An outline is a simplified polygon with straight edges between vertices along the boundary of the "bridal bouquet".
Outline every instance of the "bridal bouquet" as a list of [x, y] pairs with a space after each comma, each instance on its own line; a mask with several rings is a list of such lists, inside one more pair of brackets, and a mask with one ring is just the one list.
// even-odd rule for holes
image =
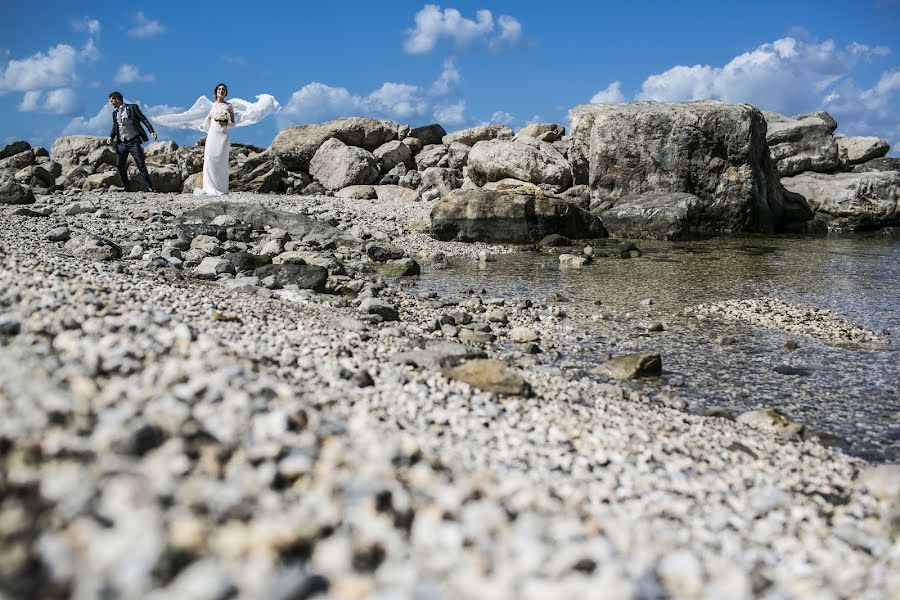
[[228, 113], [223, 111], [216, 114], [213, 118], [215, 121], [223, 125], [228, 123], [230, 119]]

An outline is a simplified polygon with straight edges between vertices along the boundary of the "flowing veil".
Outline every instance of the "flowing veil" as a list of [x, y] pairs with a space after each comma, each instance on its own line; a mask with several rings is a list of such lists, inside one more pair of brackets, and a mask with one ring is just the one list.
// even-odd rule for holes
[[[208, 131], [209, 127], [208, 115], [214, 103], [205, 96], [200, 96], [191, 108], [184, 112], [179, 113], [155, 116], [153, 121], [162, 126], [183, 129], [196, 129], [202, 131]], [[229, 101], [235, 112], [235, 120], [234, 127], [241, 127], [257, 123], [279, 110], [281, 106], [273, 96], [268, 94], [259, 94], [255, 102], [251, 102], [238, 98], [234, 98]]]

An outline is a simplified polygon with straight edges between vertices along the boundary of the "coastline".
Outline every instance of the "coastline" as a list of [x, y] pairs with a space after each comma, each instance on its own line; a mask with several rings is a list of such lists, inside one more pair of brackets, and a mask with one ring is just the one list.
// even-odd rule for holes
[[[539, 329], [539, 344], [564, 352], [567, 322], [554, 318], [552, 306], [525, 306], [527, 298], [473, 299], [463, 306], [442, 306], [441, 299], [408, 294], [397, 279], [385, 278], [377, 296], [398, 308], [398, 322], [366, 323], [352, 302], [334, 295], [238, 290], [181, 276], [174, 268], [151, 269], [140, 259], [96, 263], [72, 258], [43, 237], [58, 222], [128, 245], [131, 234], [143, 232], [148, 247], [158, 244], [152, 225], [166, 230], [173, 216], [208, 202], [187, 195], [109, 193], [41, 196], [53, 217], [12, 217], [13, 207], [2, 208], [4, 314], [15, 314], [21, 330], [0, 346], [6, 500], [2, 513], [26, 516], [5, 543], [53, 567], [31, 581], [41, 591], [64, 589], [88, 595], [110, 584], [128, 595], [179, 595], [192, 586], [231, 586], [244, 598], [325, 586], [337, 597], [362, 597], [380, 590], [404, 596], [422, 590], [451, 597], [589, 597], [601, 588], [612, 598], [662, 594], [684, 597], [886, 597], [900, 586], [900, 554], [886, 521], [891, 501], [858, 484], [867, 463], [806, 440], [790, 440], [726, 419], [697, 416], [648, 402], [629, 387], [574, 378], [525, 352], [487, 343], [480, 346], [510, 366], [531, 387], [531, 396], [498, 396], [441, 375], [417, 349], [439, 337], [430, 324], [453, 309], [479, 316], [501, 311], [509, 322], [490, 321], [491, 334], [508, 343], [513, 326]], [[304, 210], [347, 231], [366, 231], [418, 257], [504, 253], [509, 247], [439, 242], [422, 231], [431, 203], [365, 202], [329, 197], [235, 193], [227, 199], [285, 210]], [[62, 217], [62, 208], [77, 199], [95, 203], [101, 211]], [[418, 367], [391, 360], [399, 352], [419, 352]], [[129, 550], [135, 538], [143, 541], [139, 552]]]

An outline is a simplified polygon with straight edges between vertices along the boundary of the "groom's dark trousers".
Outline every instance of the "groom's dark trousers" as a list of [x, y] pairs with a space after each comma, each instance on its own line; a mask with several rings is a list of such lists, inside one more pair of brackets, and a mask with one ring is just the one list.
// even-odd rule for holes
[[146, 165], [142, 148], [140, 136], [136, 136], [134, 139], [116, 144], [117, 161], [116, 166], [118, 171], [125, 191], [132, 191], [128, 178], [127, 169], [127, 158], [130, 153], [146, 185], [148, 190], [153, 190], [153, 188]]

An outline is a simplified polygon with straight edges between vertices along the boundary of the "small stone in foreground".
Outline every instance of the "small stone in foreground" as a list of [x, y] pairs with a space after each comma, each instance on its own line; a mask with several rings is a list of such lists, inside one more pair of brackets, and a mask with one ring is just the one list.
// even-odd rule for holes
[[448, 369], [443, 373], [449, 378], [465, 382], [474, 387], [494, 393], [508, 395], [531, 395], [531, 389], [528, 383], [514, 370], [501, 361], [494, 359], [476, 359], [467, 362], [462, 365]]
[[613, 358], [603, 363], [594, 369], [592, 373], [617, 379], [632, 379], [657, 376], [661, 375], [661, 358], [659, 354], [641, 353], [635, 353]]
[[421, 270], [419, 264], [413, 259], [407, 258], [396, 260], [391, 260], [379, 265], [377, 270], [380, 275], [387, 277], [392, 277], [415, 276], [419, 275]]

